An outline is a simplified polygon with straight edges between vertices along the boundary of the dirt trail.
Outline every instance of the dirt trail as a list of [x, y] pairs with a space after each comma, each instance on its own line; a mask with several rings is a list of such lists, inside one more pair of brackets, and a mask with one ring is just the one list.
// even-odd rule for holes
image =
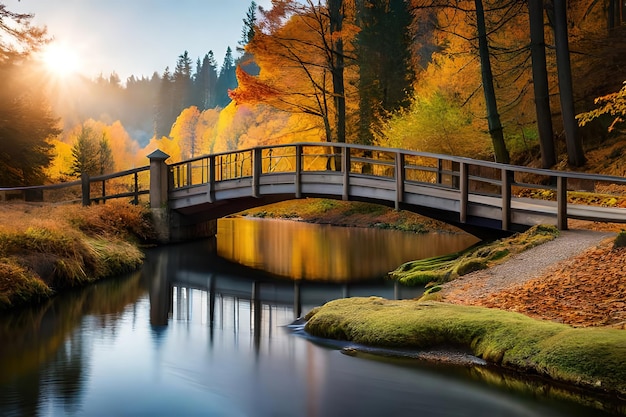
[[478, 271], [446, 284], [441, 292], [445, 302], [478, 305], [520, 312], [536, 318], [556, 321], [578, 326], [611, 326], [621, 328], [626, 328], [626, 279], [623, 272], [626, 266], [626, 248], [612, 249], [616, 227], [603, 227], [604, 230], [588, 230], [589, 225], [581, 225], [585, 227], [561, 232], [560, 236], [554, 240], [513, 256], [505, 262], [487, 270]]

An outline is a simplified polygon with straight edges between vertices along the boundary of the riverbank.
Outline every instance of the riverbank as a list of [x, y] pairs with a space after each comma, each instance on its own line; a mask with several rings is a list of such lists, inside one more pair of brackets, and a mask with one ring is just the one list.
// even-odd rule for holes
[[318, 198], [307, 198], [281, 202], [247, 210], [236, 214], [232, 217], [243, 216], [282, 219], [320, 224], [331, 224], [335, 226], [352, 227], [369, 227], [396, 230], [419, 233], [466, 233], [460, 229], [449, 224], [411, 212], [403, 210], [396, 210], [382, 205]]
[[311, 312], [307, 317], [306, 331], [318, 337], [352, 341], [359, 344], [384, 348], [426, 350], [452, 347], [462, 351], [468, 351], [490, 363], [527, 374], [544, 376], [556, 381], [585, 389], [617, 395], [626, 395], [626, 333], [622, 330], [603, 328], [576, 328], [563, 324], [532, 319], [522, 314], [481, 307], [456, 305], [439, 302], [417, 302], [413, 300], [387, 300], [376, 297], [335, 300]]
[[72, 205], [64, 206], [43, 205], [23, 203], [3, 203], [0, 207], [0, 310], [43, 301], [64, 289], [83, 285], [105, 278], [134, 270], [142, 264], [143, 254], [139, 247], [140, 243], [154, 238], [148, 211], [140, 207], [118, 202], [110, 202], [106, 204], [86, 207]]
[[616, 231], [621, 230], [622, 225], [606, 225], [572, 222], [573, 230], [561, 232], [557, 238], [512, 256], [495, 267], [474, 272], [444, 284], [436, 296], [437, 301], [393, 301], [370, 298], [353, 298], [330, 303], [312, 312], [308, 317], [307, 330], [314, 335], [351, 341], [369, 346], [397, 349], [413, 349], [430, 351], [451, 346], [479, 357], [499, 366], [527, 375], [539, 375], [570, 386], [598, 393], [606, 393], [615, 398], [626, 396], [626, 351], [625, 312], [626, 286], [623, 280], [623, 268], [626, 263], [626, 248], [614, 246]]

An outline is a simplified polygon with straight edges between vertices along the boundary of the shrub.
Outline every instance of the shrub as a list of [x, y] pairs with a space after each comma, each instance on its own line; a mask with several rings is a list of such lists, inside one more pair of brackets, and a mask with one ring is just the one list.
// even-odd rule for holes
[[623, 231], [620, 231], [615, 239], [614, 244], [614, 248], [617, 248], [626, 247], [626, 230], [621, 230]]

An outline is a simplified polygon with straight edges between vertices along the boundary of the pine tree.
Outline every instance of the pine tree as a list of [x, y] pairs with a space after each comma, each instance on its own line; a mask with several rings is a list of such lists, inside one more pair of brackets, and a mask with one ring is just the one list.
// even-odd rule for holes
[[101, 175], [108, 174], [113, 172], [115, 168], [115, 164], [113, 155], [111, 147], [109, 142], [104, 132], [100, 141], [99, 140], [98, 157], [98, 173]]
[[411, 61], [411, 40], [409, 36], [409, 29], [412, 19], [407, 3], [403, 0], [362, 0], [357, 3], [357, 23], [361, 30], [357, 36], [359, 77], [359, 140], [363, 143], [370, 144], [373, 138], [373, 129], [380, 125], [385, 115], [409, 106], [415, 74]]
[[207, 68], [206, 69], [207, 73], [206, 86], [206, 108], [209, 109], [214, 108], [218, 105], [217, 102], [217, 85], [218, 77], [217, 64], [214, 55], [213, 51], [210, 50], [203, 60], [203, 69]]
[[30, 55], [46, 41], [45, 30], [31, 25], [32, 15], [12, 13], [4, 5], [0, 4], [0, 182], [0, 186], [41, 185], [45, 179], [44, 169], [49, 165], [53, 157], [52, 152], [53, 147], [47, 140], [59, 134], [58, 121], [53, 115], [43, 92], [38, 83], [33, 81], [39, 75], [37, 66], [30, 61]]
[[82, 124], [80, 132], [76, 135], [76, 141], [72, 148], [72, 156], [73, 160], [70, 174], [74, 176], [80, 176], [81, 174], [96, 175], [100, 174], [99, 159], [99, 145], [92, 128]]
[[178, 60], [173, 75], [173, 96], [175, 113], [177, 114], [185, 108], [192, 104], [192, 61], [188, 54], [188, 51], [184, 51], [184, 53], [178, 57]]
[[246, 16], [243, 20], [244, 25], [242, 29], [242, 37], [238, 44], [237, 51], [242, 52], [244, 51], [246, 45], [251, 42], [254, 37], [255, 32], [255, 28], [257, 17], [257, 5], [255, 1], [252, 1], [247, 11]]
[[224, 107], [229, 104], [230, 100], [229, 94], [229, 90], [235, 89], [237, 87], [236, 68], [232, 53], [232, 49], [228, 46], [225, 56], [224, 61], [220, 70], [216, 88], [216, 104], [219, 106]]
[[154, 128], [154, 136], [158, 139], [169, 134], [171, 127], [174, 122], [176, 117], [173, 102], [173, 80], [168, 68], [167, 66], [161, 78], [155, 113]]

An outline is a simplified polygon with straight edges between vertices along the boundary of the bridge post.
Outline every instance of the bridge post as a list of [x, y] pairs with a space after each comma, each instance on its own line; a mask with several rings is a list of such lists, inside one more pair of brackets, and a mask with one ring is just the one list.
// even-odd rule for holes
[[466, 162], [461, 162], [459, 169], [459, 189], [460, 193], [459, 210], [459, 219], [460, 223], [466, 223], [467, 219], [467, 215], [469, 187], [469, 179], [468, 166]]
[[567, 178], [563, 176], [558, 176], [557, 179], [557, 226], [559, 230], [568, 230], [567, 211]]
[[252, 174], [252, 196], [256, 198], [260, 196], [259, 192], [260, 182], [260, 178], [262, 174], [262, 149], [257, 147], [253, 149]]
[[302, 186], [301, 182], [302, 162], [302, 157], [303, 149], [302, 145], [295, 145], [295, 159], [296, 157], [295, 164], [295, 197], [298, 199], [302, 198]]
[[208, 198], [210, 203], [215, 202], [215, 184], [216, 180], [215, 161], [216, 158], [215, 155], [209, 155], [208, 177], [208, 181], [209, 189]]
[[169, 216], [167, 204], [168, 200], [168, 188], [169, 182], [168, 167], [165, 161], [170, 156], [158, 149], [147, 156], [150, 161], [150, 191], [149, 195], [150, 201], [150, 208], [159, 240], [167, 243], [170, 239], [170, 233]]
[[349, 200], [349, 193], [350, 185], [349, 183], [351, 167], [350, 152], [350, 147], [345, 146], [341, 148], [342, 150], [341, 161], [343, 172], [343, 187], [342, 200], [347, 201]]
[[501, 225], [502, 230], [509, 230], [510, 226], [511, 216], [511, 180], [514, 173], [506, 169], [501, 169], [501, 193], [502, 203], [501, 201], [502, 211], [501, 215], [502, 227]]
[[82, 204], [84, 206], [88, 206], [91, 204], [90, 191], [90, 177], [88, 173], [86, 172], [82, 172], [80, 177], [81, 181]]
[[405, 156], [402, 152], [397, 152], [395, 159], [395, 168], [396, 190], [395, 209], [398, 210], [400, 209], [400, 203], [402, 203], [404, 199], [404, 193], [405, 171]]

